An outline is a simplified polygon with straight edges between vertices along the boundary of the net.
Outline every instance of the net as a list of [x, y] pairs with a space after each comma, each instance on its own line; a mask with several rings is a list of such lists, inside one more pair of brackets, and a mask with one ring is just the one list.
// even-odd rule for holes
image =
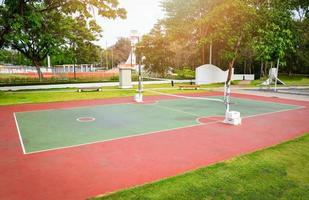
[[223, 103], [225, 102], [224, 100], [217, 97], [216, 98], [214, 97], [195, 97], [183, 95], [174, 94], [164, 93], [166, 92], [161, 92], [154, 90], [148, 89], [147, 91], [158, 94], [167, 96], [179, 98], [183, 99], [200, 100], [210, 101]]

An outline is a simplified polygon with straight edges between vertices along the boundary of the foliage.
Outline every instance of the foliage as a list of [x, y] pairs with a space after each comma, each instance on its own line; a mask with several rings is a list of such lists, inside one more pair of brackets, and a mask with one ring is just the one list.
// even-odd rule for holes
[[45, 59], [48, 54], [52, 54], [57, 51], [62, 47], [70, 47], [75, 50], [80, 49], [75, 52], [75, 56], [82, 56], [78, 54], [81, 52], [85, 53], [87, 49], [93, 47], [92, 41], [96, 40], [101, 30], [94, 19], [94, 13], [107, 18], [125, 17], [125, 10], [118, 7], [118, 0], [111, 1], [107, 0], [70, 0], [66, 1], [56, 0], [43, 1], [37, 0], [33, 1], [21, 0], [6, 0], [0, 8], [1, 21], [2, 25], [0, 41], [1, 48], [5, 46], [10, 47], [19, 51], [32, 61], [36, 67], [41, 78], [40, 68], [41, 62]]
[[207, 10], [207, 6], [209, 5], [209, 1], [203, 0], [194, 0], [190, 1], [182, 0], [167, 0], [162, 2], [162, 7], [165, 12], [167, 17], [163, 19], [161, 23], [163, 24], [166, 30], [167, 35], [167, 39], [170, 43], [170, 49], [174, 54], [172, 63], [174, 68], [181, 68], [184, 66], [188, 66], [192, 68], [199, 65], [204, 64], [203, 59], [198, 55], [202, 47], [198, 44], [198, 40], [203, 31], [200, 26], [194, 23], [198, 15], [199, 16]]
[[194, 79], [195, 77], [195, 71], [192, 70], [188, 68], [183, 68], [185, 69], [180, 69], [175, 71], [175, 74], [176, 72], [178, 78], [183, 79]]
[[106, 52], [109, 66], [112, 66], [112, 61], [114, 66], [118, 66], [117, 65], [126, 61], [130, 53], [131, 49], [131, 43], [129, 39], [127, 38], [119, 38], [117, 42], [112, 46], [103, 52], [104, 56], [102, 56], [102, 59], [103, 63], [106, 63]]
[[169, 43], [166, 39], [165, 33], [164, 30], [160, 24], [158, 24], [152, 29], [151, 33], [143, 37], [141, 42], [138, 44], [137, 53], [146, 59], [142, 60], [146, 70], [164, 77], [172, 63], [171, 58], [173, 56], [173, 52], [169, 49]]
[[277, 59], [284, 60], [287, 53], [291, 53], [295, 51], [295, 33], [293, 33], [293, 29], [294, 30], [292, 17], [290, 11], [286, 8], [276, 4], [276, 8], [270, 6], [274, 4], [270, 4], [261, 8], [259, 11], [260, 17], [262, 19], [268, 19], [266, 20], [260, 20], [261, 24], [259, 25], [257, 38], [255, 37], [254, 49], [256, 50], [257, 54], [257, 59], [264, 61], [272, 61]]
[[23, 65], [31, 65], [31, 61], [28, 59], [22, 54], [16, 51], [9, 50], [5, 49], [0, 49], [0, 63], [2, 64], [6, 64]]
[[[203, 24], [209, 29], [208, 34], [199, 41], [202, 43], [224, 43], [225, 47], [219, 50], [222, 58], [228, 60], [229, 64], [229, 75], [227, 79], [227, 83], [229, 83], [231, 76], [232, 69], [234, 66], [235, 61], [240, 49], [248, 39], [253, 33], [255, 29], [253, 27], [253, 22], [256, 18], [255, 14], [255, 10], [247, 4], [240, 0], [224, 0], [210, 11], [201, 22]], [[237, 12], [234, 11], [237, 10]]]
[[[280, 58], [281, 63], [286, 67], [279, 67], [284, 72], [289, 72], [308, 73], [309, 67], [308, 62], [309, 58], [308, 43], [308, 15], [309, 5], [308, 1], [298, 0], [196, 0], [190, 1], [180, 0], [163, 0], [162, 7], [167, 16], [158, 22], [164, 31], [164, 37], [166, 41], [165, 47], [172, 53], [170, 56], [171, 61], [170, 66], [176, 69], [188, 66], [192, 69], [206, 63], [209, 52], [208, 48], [211, 43], [213, 48], [212, 55], [212, 63], [225, 70], [234, 60], [236, 68], [243, 66], [244, 70], [237, 69], [237, 71], [247, 71], [259, 75], [261, 71], [268, 73], [267, 71], [270, 63]], [[238, 42], [240, 43], [238, 48], [236, 48]]]
[[41, 81], [36, 77], [29, 76], [25, 75], [7, 74], [0, 74], [0, 86], [9, 86], [30, 85], [41, 85], [56, 84], [60, 84], [81, 83], [87, 83], [108, 82], [118, 82], [120, 77], [116, 76], [85, 76], [82, 74], [77, 73], [75, 78], [70, 78], [72, 77], [65, 75], [67, 74], [58, 74], [52, 77], [46, 78], [45, 79]]

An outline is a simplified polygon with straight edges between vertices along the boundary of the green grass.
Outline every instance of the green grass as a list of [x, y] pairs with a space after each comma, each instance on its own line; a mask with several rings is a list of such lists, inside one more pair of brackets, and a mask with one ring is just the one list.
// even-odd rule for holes
[[[8, 105], [30, 103], [34, 103], [57, 102], [64, 101], [81, 100], [102, 99], [106, 98], [121, 97], [126, 97], [131, 96], [133, 100], [133, 97], [136, 92], [136, 85], [133, 89], [123, 90], [116, 87], [103, 87], [103, 92], [82, 92], [80, 93], [76, 92], [76, 89], [69, 88], [67, 89], [61, 89], [39, 90], [30, 90], [11, 92], [0, 92], [0, 105]], [[146, 85], [145, 88], [149, 88], [153, 89], [157, 88], [167, 93], [184, 93], [201, 92], [205, 92], [205, 90], [185, 90], [183, 91], [178, 89], [177, 85], [173, 88], [168, 84], [163, 84], [161, 85]], [[152, 95], [158, 95], [158, 94], [146, 91], [144, 94], [145, 96]], [[207, 88], [206, 86], [202, 88]], [[208, 87], [211, 88], [211, 86]]]
[[204, 168], [199, 169], [188, 173], [142, 186], [122, 191], [105, 196], [93, 198], [97, 200], [111, 200], [115, 199], [120, 200], [141, 199], [145, 200], [156, 199], [200, 200], [223, 199], [250, 199], [259, 200], [282, 199], [299, 199], [309, 199], [309, 133], [304, 136], [289, 142], [264, 150], [247, 155], [242, 156]]
[[309, 76], [305, 77], [306, 76], [290, 76], [290, 77], [286, 75], [284, 76], [280, 76], [279, 78], [288, 85], [294, 86], [303, 85], [309, 85]]
[[18, 78], [26, 78], [28, 77], [24, 75], [12, 74], [6, 74], [0, 73], [0, 79], [8, 79], [13, 78], [11, 79]]
[[14, 104], [33, 103], [52, 102], [65, 101], [76, 100], [97, 99], [127, 96], [132, 96], [135, 92], [132, 90], [107, 91], [101, 92], [85, 92], [79, 93], [75, 91], [52, 91], [46, 92], [48, 91], [29, 92], [23, 91], [25, 92], [0, 92], [0, 105], [10, 105]]
[[[16, 92], [0, 92], [0, 105], [7, 105], [27, 103], [55, 102], [60, 101], [82, 100], [107, 98], [129, 96], [133, 96], [136, 92], [137, 85], [131, 90], [121, 90], [116, 87], [103, 87], [103, 92], [93, 92], [77, 93], [75, 89], [70, 88], [64, 89], [33, 90], [20, 91]], [[182, 91], [178, 90], [178, 86], [184, 84], [177, 84], [173, 87], [171, 87], [171, 84], [155, 84], [151, 85], [145, 85], [145, 89], [162, 89], [169, 93], [190, 93], [194, 90], [188, 90]], [[290, 76], [292, 77], [284, 76], [280, 76], [281, 79], [289, 85], [309, 85], [309, 77], [301, 76]], [[224, 86], [224, 83], [214, 83], [216, 84], [202, 85], [201, 88], [211, 90], [211, 89]], [[256, 80], [251, 82], [251, 84], [243, 87], [254, 87], [258, 85], [263, 81], [259, 80]], [[154, 95], [154, 93], [145, 92], [145, 95]], [[238, 81], [233, 81], [233, 85], [237, 85]], [[202, 89], [197, 91], [203, 91]]]
[[[290, 75], [292, 76], [284, 75], [280, 75], [279, 78], [281, 80], [288, 86], [308, 86], [309, 84], [309, 76], [297, 75]], [[264, 82], [267, 79], [264, 79], [260, 80], [256, 80], [252, 81], [250, 85], [253, 86], [257, 86]], [[281, 86], [280, 84], [279, 86]]]

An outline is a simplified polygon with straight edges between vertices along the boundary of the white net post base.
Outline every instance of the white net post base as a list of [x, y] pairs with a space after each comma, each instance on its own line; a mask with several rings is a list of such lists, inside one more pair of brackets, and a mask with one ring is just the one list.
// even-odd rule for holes
[[143, 101], [143, 95], [140, 93], [136, 94], [135, 93], [134, 100], [134, 101], [138, 103], [142, 103]]
[[224, 123], [237, 126], [237, 125], [241, 125], [242, 121], [241, 117], [240, 116], [240, 112], [234, 111], [227, 111], [225, 117]]

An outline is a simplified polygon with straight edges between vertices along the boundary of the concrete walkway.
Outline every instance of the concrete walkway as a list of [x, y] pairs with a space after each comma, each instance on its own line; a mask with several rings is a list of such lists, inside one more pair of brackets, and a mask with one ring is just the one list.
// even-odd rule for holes
[[[273, 90], [259, 90], [259, 88], [233, 88], [232, 90], [237, 93], [244, 94], [255, 95], [267, 97], [279, 98], [288, 99], [305, 101], [309, 101], [309, 96], [307, 92], [297, 92], [297, 90], [303, 91], [302, 90], [306, 91], [309, 90], [309, 87], [280, 87], [279, 89], [278, 87], [278, 92], [274, 92]], [[287, 91], [291, 90], [291, 92], [290, 93]]]
[[[107, 82], [103, 83], [86, 83], [66, 84], [59, 84], [39, 85], [35, 85], [15, 86], [8, 86], [0, 87], [0, 91], [10, 91], [27, 90], [46, 89], [55, 89], [74, 88], [94, 87], [102, 87], [115, 86], [119, 86], [119, 82]], [[171, 80], [160, 80], [156, 81], [143, 81], [144, 86], [145, 85], [154, 84], [170, 84], [171, 82]], [[174, 83], [187, 83], [191, 82], [191, 80], [174, 80]], [[138, 82], [132, 82], [133, 85], [138, 85]]]

